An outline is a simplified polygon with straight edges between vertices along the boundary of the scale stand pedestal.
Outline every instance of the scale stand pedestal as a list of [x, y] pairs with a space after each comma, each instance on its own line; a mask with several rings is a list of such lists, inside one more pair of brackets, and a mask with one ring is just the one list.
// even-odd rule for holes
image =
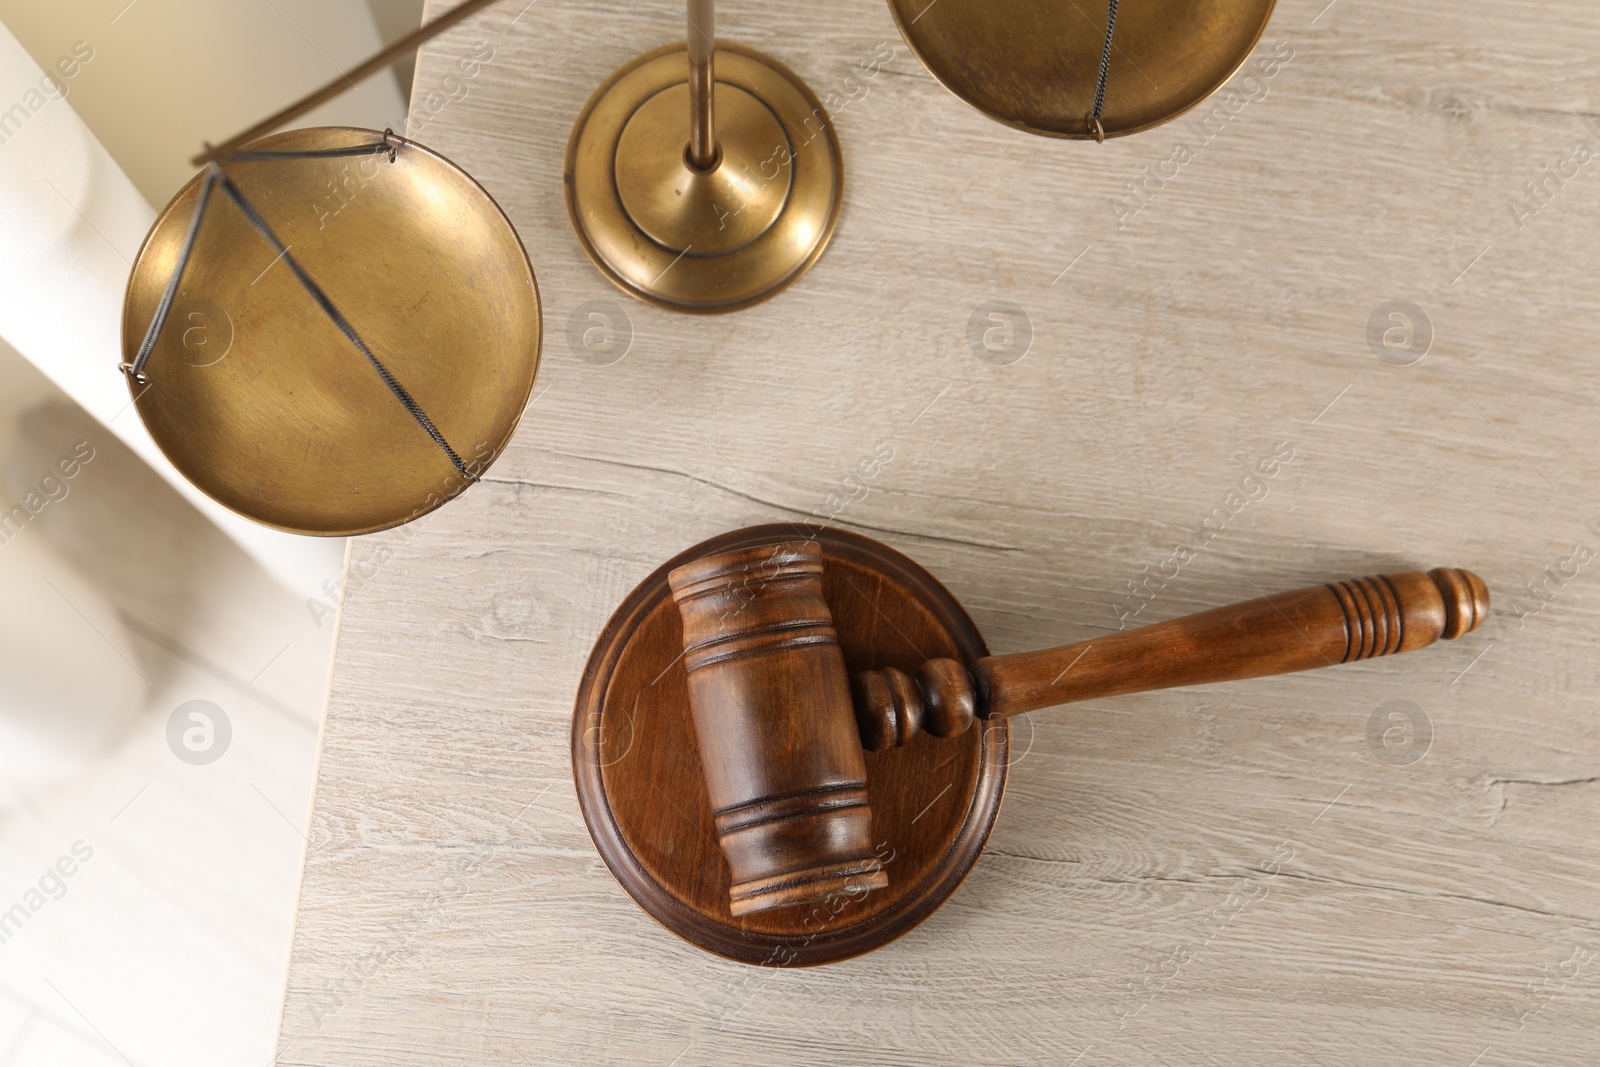
[[772, 58], [738, 45], [714, 44], [711, 2], [689, 3], [689, 41], [642, 54], [612, 74], [591, 97], [576, 123], [568, 148], [565, 177], [568, 208], [583, 245], [598, 267], [623, 290], [646, 301], [680, 311], [720, 313], [752, 305], [781, 290], [815, 263], [830, 239], [841, 208], [843, 173], [840, 148], [826, 109], [797, 76]]

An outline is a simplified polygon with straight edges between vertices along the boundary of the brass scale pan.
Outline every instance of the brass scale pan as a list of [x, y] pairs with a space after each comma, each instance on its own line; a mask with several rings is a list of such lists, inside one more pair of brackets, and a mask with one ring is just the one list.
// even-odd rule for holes
[[[1065, 138], [1093, 138], [1095, 134], [1087, 119], [1093, 109], [1106, 37], [1107, 0], [887, 0], [905, 40], [932, 75], [958, 97], [994, 120], [1032, 133]], [[1263, 33], [1276, 0], [1123, 0], [1116, 8], [1101, 121], [1104, 137], [1138, 133], [1178, 117], [1220, 88], [1247, 59]]]
[[[303, 534], [350, 535], [383, 530], [417, 518], [457, 496], [506, 447], [532, 392], [541, 343], [540, 302], [533, 270], [514, 228], [486, 191], [451, 161], [404, 137], [348, 128], [311, 128], [262, 137], [225, 159], [228, 181], [249, 208], [222, 202], [207, 170], [166, 206], [146, 238], [129, 279], [123, 317], [124, 369], [138, 414], [169, 461], [210, 498], [265, 525]], [[931, 73], [957, 96], [994, 120], [1034, 133], [1065, 138], [1120, 137], [1177, 117], [1218, 89], [1246, 59], [1265, 28], [1275, 0], [1127, 0], [1107, 35], [1108, 12], [1095, 0], [887, 0], [904, 37]], [[194, 245], [178, 285], [171, 285], [183, 248]], [[199, 215], [195, 207], [208, 188], [216, 202]], [[393, 46], [362, 69], [374, 69], [399, 49]]]
[[[252, 143], [225, 159], [224, 173], [271, 233], [271, 239], [221, 190], [213, 187], [167, 317], [139, 375], [127, 375], [139, 415], [164, 454], [185, 477], [218, 502], [266, 525], [304, 534], [350, 535], [390, 528], [434, 510], [470, 484], [508, 443], [531, 393], [540, 351], [540, 302], [531, 265], [514, 228], [489, 195], [459, 167], [415, 142], [375, 131], [330, 127], [288, 131]], [[122, 319], [125, 368], [131, 370], [173, 277], [211, 170], [193, 179], [166, 207], [148, 235], [130, 276]], [[343, 324], [319, 304], [303, 275], [338, 312]], [[384, 378], [384, 370], [423, 415], [414, 414]], [[303, 153], [359, 151], [366, 154], [304, 157]]]

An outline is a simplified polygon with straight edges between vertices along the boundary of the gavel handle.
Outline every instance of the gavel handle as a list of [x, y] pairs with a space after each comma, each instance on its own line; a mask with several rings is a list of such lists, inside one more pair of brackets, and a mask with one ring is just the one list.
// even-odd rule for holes
[[1404, 572], [1338, 582], [1278, 594], [1053, 649], [979, 659], [969, 670], [953, 659], [928, 660], [911, 675], [894, 669], [862, 672], [855, 680], [855, 708], [864, 748], [875, 752], [907, 743], [920, 731], [946, 738], [964, 732], [976, 717], [1004, 717], [1057, 705], [1129, 693], [1294, 672], [1417, 649], [1474, 630], [1488, 612], [1489, 595], [1483, 580], [1466, 570], [1438, 568], [1426, 573]]

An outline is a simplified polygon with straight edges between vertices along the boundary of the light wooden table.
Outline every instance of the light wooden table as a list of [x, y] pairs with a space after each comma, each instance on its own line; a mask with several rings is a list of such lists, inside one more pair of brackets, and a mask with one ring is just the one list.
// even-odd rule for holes
[[[508, 210], [537, 265], [549, 329], [537, 395], [512, 446], [481, 486], [422, 522], [354, 545], [280, 1041], [282, 1064], [1439, 1064], [1592, 1064], [1600, 1021], [1600, 668], [1597, 664], [1600, 514], [1596, 427], [1600, 162], [1566, 165], [1579, 142], [1600, 153], [1600, 7], [1486, 0], [1283, 0], [1258, 53], [1293, 56], [1120, 229], [1111, 203], [1171, 157], [1184, 125], [1097, 146], [1032, 138], [980, 118], [926, 75], [875, 0], [729, 0], [718, 9], [722, 36], [774, 53], [825, 96], [882, 46], [895, 57], [835, 115], [848, 166], [846, 205], [834, 244], [799, 285], [760, 308], [712, 319], [667, 314], [617, 295], [583, 256], [562, 204], [562, 155], [573, 118], [596, 83], [633, 54], [683, 36], [679, 4], [508, 0], [421, 56], [418, 101], [483, 40], [495, 58], [416, 135], [470, 169]], [[762, 970], [716, 959], [663, 931], [620, 890], [591, 847], [570, 783], [569, 722], [580, 669], [601, 625], [628, 590], [669, 555], [728, 528], [836, 511], [837, 524], [881, 538], [928, 566], [965, 603], [998, 653], [1076, 640], [1117, 627], [1129, 591], [1222, 508], [1199, 554], [1142, 607], [1139, 624], [1332, 578], [1443, 564], [1473, 568], [1490, 583], [1498, 612], [1478, 633], [1424, 653], [1309, 674], [1103, 701], [1019, 721], [1008, 797], [987, 853], [949, 904], [909, 936], [864, 958], [815, 970]], [[974, 309], [998, 299], [1024, 310], [1032, 346], [1009, 366], [978, 359], [967, 342]], [[1419, 306], [1432, 328], [1425, 357], [1404, 367], [1380, 361], [1368, 339], [1375, 314], [1382, 332], [1390, 300]], [[603, 366], [568, 334], [597, 305], [632, 335], [625, 359]], [[1576, 172], [1533, 214], [1512, 210], [1546, 168]], [[885, 445], [894, 455], [862, 496], [843, 480]], [[1274, 448], [1293, 452], [1270, 481], [1246, 478]]]

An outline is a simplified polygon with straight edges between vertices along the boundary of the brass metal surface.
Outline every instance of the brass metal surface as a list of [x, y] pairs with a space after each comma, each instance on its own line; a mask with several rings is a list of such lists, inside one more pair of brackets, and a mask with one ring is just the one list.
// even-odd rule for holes
[[[148, 386], [129, 383], [140, 417], [168, 460], [209, 497], [262, 524], [305, 534], [349, 535], [389, 528], [426, 514], [466, 488], [466, 480], [234, 206], [214, 196], [169, 318], [146, 368]], [[513, 226], [486, 192], [459, 167], [420, 145], [392, 136], [397, 156], [231, 162], [226, 171], [297, 259], [475, 473], [481, 473], [509, 441], [531, 393], [541, 347], [540, 300], [531, 266]], [[128, 283], [122, 326], [125, 360], [138, 351], [174, 266], [199, 195], [199, 176], [167, 204], [144, 242]], [[287, 131], [251, 144], [251, 150], [308, 151], [375, 143], [381, 132], [337, 127]]]
[[751, 305], [778, 292], [815, 263], [832, 235], [842, 201], [843, 170], [839, 146], [825, 108], [793, 73], [760, 52], [718, 43], [714, 103], [719, 164], [708, 172], [690, 166], [687, 156], [690, 130], [689, 63], [684, 43], [648, 52], [618, 69], [592, 96], [577, 121], [568, 148], [565, 179], [568, 208], [585, 249], [603, 272], [624, 291], [661, 306], [692, 312], [722, 312]]
[[615, 182], [624, 211], [647, 236], [667, 249], [693, 248], [691, 254], [718, 255], [740, 249], [767, 231], [785, 207], [792, 184], [788, 168], [781, 169], [771, 181], [754, 176], [774, 145], [789, 143], [775, 115], [758, 100], [743, 89], [725, 83], [717, 85], [719, 131], [723, 131], [721, 165], [706, 171], [691, 166], [683, 141], [683, 118], [688, 112], [689, 87], [681, 85], [662, 90], [638, 108], [625, 126], [618, 143]]
[[690, 67], [688, 85], [691, 121], [687, 155], [691, 165], [698, 170], [711, 170], [718, 161], [715, 112], [715, 16], [713, 0], [687, 0], [688, 30], [687, 53]]
[[[909, 45], [932, 74], [954, 94], [992, 119], [1033, 133], [1064, 138], [1094, 139], [1090, 122], [1108, 9], [1103, 0], [889, 0], [889, 7]], [[1248, 57], [1266, 27], [1276, 0], [1148, 0], [1122, 3], [1117, 16], [1102, 125], [1108, 138], [1143, 131], [1181, 115], [1221, 87]]]

